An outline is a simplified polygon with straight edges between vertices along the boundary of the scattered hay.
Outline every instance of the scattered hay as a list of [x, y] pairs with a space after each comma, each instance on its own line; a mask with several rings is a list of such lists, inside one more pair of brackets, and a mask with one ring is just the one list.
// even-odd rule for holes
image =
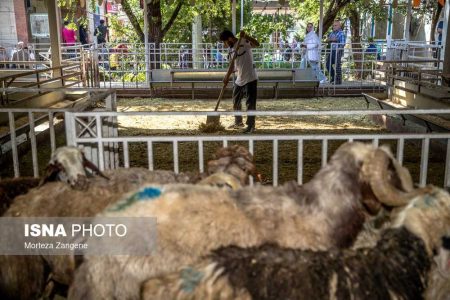
[[202, 123], [199, 125], [199, 131], [203, 133], [212, 133], [225, 131], [224, 125], [223, 127], [220, 122], [220, 121], [216, 122], [212, 122]]

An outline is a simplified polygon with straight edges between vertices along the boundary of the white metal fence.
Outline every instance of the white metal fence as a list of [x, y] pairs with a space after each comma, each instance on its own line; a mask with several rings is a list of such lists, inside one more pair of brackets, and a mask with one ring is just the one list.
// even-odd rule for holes
[[[228, 51], [222, 43], [207, 43], [199, 44], [196, 49], [192, 44], [172, 43], [161, 43], [158, 47], [153, 43], [148, 43], [146, 48], [142, 43], [133, 44], [127, 43], [109, 43], [98, 45], [86, 45], [62, 46], [62, 52], [63, 62], [80, 62], [85, 61], [84, 57], [90, 57], [91, 64], [96, 64], [95, 68], [99, 68], [99, 87], [130, 88], [141, 88], [148, 87], [151, 80], [151, 70], [197, 69], [216, 70], [223, 70], [228, 67]], [[421, 68], [438, 69], [440, 64], [432, 62], [439, 56], [441, 46], [424, 42], [414, 42], [394, 41], [388, 46], [383, 40], [372, 43], [347, 43], [342, 51], [341, 59], [342, 79], [346, 84], [363, 84], [367, 82], [373, 84], [377, 74], [377, 61], [392, 60], [408, 60], [427, 59], [432, 61], [425, 64], [421, 63], [416, 66]], [[299, 43], [282, 47], [276, 44], [265, 43], [258, 47], [253, 49], [255, 69], [296, 69], [309, 67], [305, 51]], [[0, 49], [0, 68], [43, 68], [49, 65], [51, 56], [49, 44], [29, 44], [27, 50], [21, 50], [24, 54], [22, 59], [18, 59], [17, 48], [13, 46]], [[326, 44], [322, 44], [320, 50], [320, 66], [330, 82], [330, 73], [327, 69], [327, 65], [338, 65], [337, 56], [331, 62], [330, 49]], [[14, 61], [12, 53], [16, 53], [18, 61]]]
[[[148, 44], [146, 54], [144, 44], [123, 44], [106, 44], [98, 50], [101, 81], [100, 86], [105, 87], [132, 88], [140, 88], [148, 86], [151, 70], [199, 69], [204, 70], [223, 70], [228, 67], [228, 49], [225, 49], [222, 43], [212, 44], [201, 44], [198, 49], [189, 44], [173, 43], [163, 43], [158, 47], [154, 44]], [[348, 84], [374, 83], [376, 78], [377, 61], [390, 60], [408, 60], [423, 59], [436, 60], [435, 56], [441, 47], [432, 44], [396, 42], [389, 47], [384, 43], [362, 43], [347, 43], [341, 52], [339, 63], [337, 56], [331, 62], [330, 48], [325, 43], [319, 48], [321, 69], [329, 81], [331, 69], [327, 70], [327, 65], [336, 65], [340, 63], [342, 71], [342, 80]], [[263, 44], [253, 50], [255, 69], [299, 69], [311, 67], [305, 54], [306, 52], [300, 45], [281, 48], [273, 44]], [[438, 69], [438, 63], [428, 62], [417, 66]]]
[[[2, 174], [0, 177], [7, 176], [8, 168], [10, 169], [9, 176], [19, 177], [26, 171], [32, 170], [32, 172], [25, 172], [29, 175], [37, 177], [41, 174], [48, 162], [51, 153], [58, 147], [66, 144], [65, 123], [64, 113], [68, 111], [82, 110], [86, 107], [93, 106], [97, 106], [97, 110], [115, 111], [116, 96], [115, 91], [111, 90], [97, 89], [88, 90], [80, 89], [57, 89], [60, 92], [69, 91], [81, 91], [89, 93], [89, 101], [75, 108], [61, 108], [57, 109], [39, 108], [25, 109], [27, 108], [4, 108], [0, 109], [0, 158], [1, 166], [0, 170]], [[56, 89], [30, 89], [29, 92], [44, 92], [55, 91]], [[31, 157], [25, 157], [27, 152]]]
[[[402, 163], [405, 152], [405, 141], [420, 141], [420, 160], [416, 162], [420, 170], [419, 184], [423, 186], [427, 183], [429, 155], [432, 143], [437, 141], [445, 147], [442, 163], [445, 169], [445, 174], [440, 185], [450, 188], [450, 133], [410, 134], [344, 134], [298, 135], [258, 135], [170, 136], [117, 136], [117, 117], [140, 116], [182, 115], [186, 116], [199, 115], [243, 115], [239, 112], [120, 112], [65, 112], [67, 142], [72, 145], [85, 145], [91, 152], [87, 155], [96, 162], [100, 169], [115, 168], [119, 166], [130, 167], [130, 146], [134, 143], [145, 143], [146, 147], [147, 166], [150, 170], [154, 169], [155, 161], [154, 144], [162, 142], [171, 144], [173, 155], [173, 171], [180, 172], [180, 161], [179, 144], [187, 142], [192, 142], [198, 145], [191, 150], [198, 152], [198, 171], [203, 172], [205, 168], [204, 161], [204, 152], [205, 144], [209, 142], [219, 142], [224, 146], [236, 142], [246, 142], [250, 152], [254, 153], [255, 142], [266, 141], [272, 142], [272, 185], [279, 185], [279, 142], [284, 141], [293, 141], [297, 143], [297, 153], [292, 153], [297, 159], [297, 182], [303, 183], [304, 157], [303, 147], [305, 142], [312, 141], [317, 141], [321, 143], [321, 165], [325, 165], [330, 154], [328, 145], [333, 141], [366, 141], [378, 145], [380, 141], [396, 141], [396, 158]], [[399, 114], [399, 110], [386, 110], [382, 111], [366, 110], [356, 110], [352, 111], [277, 111], [249, 112], [248, 115], [293, 117], [317, 115], [330, 116], [355, 115], [394, 115]], [[401, 114], [449, 114], [450, 110], [402, 110]]]
[[[402, 162], [405, 155], [405, 144], [412, 142], [417, 144], [414, 149], [420, 153], [419, 158], [415, 164], [420, 171], [417, 182], [421, 185], [427, 184], [430, 171], [428, 167], [430, 152], [437, 142], [442, 153], [438, 157], [442, 158], [443, 176], [438, 184], [450, 188], [450, 133], [404, 134], [346, 134], [292, 135], [210, 135], [168, 136], [164, 135], [126, 136], [119, 134], [117, 119], [135, 116], [149, 117], [166, 116], [202, 116], [213, 115], [232, 116], [245, 114], [241, 112], [116, 112], [107, 111], [74, 112], [55, 109], [1, 109], [0, 113], [7, 113], [9, 120], [9, 135], [2, 134], [2, 151], [0, 155], [3, 167], [5, 157], [13, 167], [13, 175], [17, 177], [21, 176], [20, 166], [22, 158], [18, 151], [19, 143], [28, 142], [31, 148], [31, 166], [35, 177], [39, 176], [55, 147], [65, 144], [85, 146], [87, 156], [91, 159], [102, 169], [122, 167], [130, 167], [130, 157], [143, 152], [147, 160], [146, 168], [155, 169], [157, 155], [154, 146], [159, 143], [171, 144], [173, 169], [177, 173], [183, 168], [183, 161], [180, 157], [180, 145], [187, 143], [195, 144], [189, 152], [197, 152], [198, 162], [197, 168], [201, 172], [205, 171], [205, 149], [209, 142], [225, 146], [235, 143], [244, 143], [255, 156], [258, 161], [258, 153], [254, 152], [256, 143], [265, 142], [272, 143], [271, 165], [271, 181], [273, 185], [279, 185], [280, 163], [280, 144], [289, 141], [296, 144], [296, 150], [288, 155], [295, 158], [296, 178], [300, 184], [304, 182], [305, 161], [309, 160], [304, 151], [305, 144], [312, 142], [320, 143], [320, 165], [324, 166], [331, 155], [331, 145], [337, 141], [366, 141], [375, 145], [392, 141], [395, 145], [394, 151], [398, 160]], [[369, 115], [426, 114], [450, 114], [450, 109], [437, 109], [433, 110], [382, 110], [320, 111], [272, 111], [248, 112], [247, 115], [284, 117], [319, 116]], [[64, 121], [56, 121], [65, 125], [65, 133], [55, 131], [55, 115], [64, 113]], [[20, 127], [15, 125], [17, 114], [25, 114], [29, 123]], [[37, 137], [44, 131], [48, 131], [48, 137], [38, 142]], [[131, 146], [136, 143], [145, 144], [146, 148], [137, 150]], [[47, 150], [46, 162], [38, 157]], [[9, 145], [4, 143], [5, 139], [9, 139]], [[171, 154], [163, 153], [165, 157]]]

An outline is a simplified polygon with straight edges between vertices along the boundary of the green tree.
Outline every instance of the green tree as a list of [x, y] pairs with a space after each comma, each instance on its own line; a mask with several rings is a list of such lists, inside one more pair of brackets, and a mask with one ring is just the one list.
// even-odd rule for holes
[[[180, 0], [174, 1], [146, 0], [147, 9], [148, 13], [147, 17], [149, 29], [149, 41], [158, 44], [164, 41], [184, 41], [186, 42], [190, 40], [191, 26], [194, 14], [199, 13], [202, 17], [203, 24], [207, 24], [212, 29], [218, 25], [224, 25], [231, 9], [229, 0], [200, 0], [194, 1]], [[138, 0], [122, 0], [122, 6], [139, 37], [143, 43], [144, 39], [143, 22], [139, 21], [142, 14], [142, 10], [136, 8], [140, 6]]]
[[280, 35], [285, 36], [287, 35], [287, 30], [293, 27], [295, 23], [295, 20], [293, 16], [288, 14], [286, 15], [281, 14], [275, 15], [266, 15], [255, 13], [251, 15], [249, 23], [244, 26], [244, 30], [254, 37], [260, 42], [269, 42], [270, 36], [277, 31]]
[[[315, 21], [317, 25], [316, 28], [318, 28], [319, 12], [319, 1], [315, 0], [291, 0], [290, 5], [297, 13], [300, 19], [304, 20], [308, 20], [310, 23]], [[326, 32], [331, 26], [334, 20], [339, 16], [342, 11], [348, 4], [352, 2], [351, 0], [324, 0], [324, 7], [323, 28], [323, 32]], [[357, 2], [362, 0], [356, 0]]]

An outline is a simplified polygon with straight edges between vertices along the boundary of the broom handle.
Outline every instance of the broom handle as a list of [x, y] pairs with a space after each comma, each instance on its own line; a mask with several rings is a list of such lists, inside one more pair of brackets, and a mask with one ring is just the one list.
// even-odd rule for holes
[[237, 56], [237, 52], [239, 48], [240, 43], [242, 39], [241, 35], [238, 40], [234, 54], [231, 61], [230, 62], [227, 72], [225, 76], [225, 82], [223, 86], [219, 95], [217, 103], [215, 107], [214, 111], [217, 111], [222, 98], [225, 91], [226, 87], [228, 83], [229, 77], [231, 76], [233, 69], [234, 62]]

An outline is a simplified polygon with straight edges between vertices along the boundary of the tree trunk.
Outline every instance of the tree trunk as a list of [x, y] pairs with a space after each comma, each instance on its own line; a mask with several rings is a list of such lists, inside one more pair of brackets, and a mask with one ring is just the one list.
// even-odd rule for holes
[[128, 0], [122, 0], [122, 7], [129, 20], [137, 34], [138, 34], [140, 40], [143, 44], [145, 37], [145, 35], [136, 17], [133, 13], [129, 3], [128, 4]]
[[346, 7], [351, 1], [352, 0], [334, 0], [332, 1], [331, 1], [329, 6], [326, 11], [324, 15], [323, 22], [323, 33], [324, 33], [329, 29], [336, 18], [336, 17], [342, 9]]
[[155, 43], [155, 47], [158, 48], [160, 43], [162, 42], [163, 36], [161, 5], [160, 0], [152, 0], [147, 2], [147, 7], [148, 15], [146, 16], [148, 20], [149, 32], [148, 38], [150, 43]]
[[362, 56], [363, 48], [362, 50], [360, 31], [360, 16], [358, 11], [356, 7], [352, 7], [348, 9], [349, 17], [351, 25], [352, 45], [352, 52], [356, 70], [355, 77], [356, 79], [360, 79], [365, 76], [364, 72], [360, 71], [363, 69]]
[[[159, 49], [160, 44], [163, 40], [164, 36], [173, 24], [179, 13], [184, 3], [184, 0], [180, 0], [177, 5], [177, 6], [168, 21], [165, 27], [163, 29], [162, 19], [161, 4], [160, 0], [149, 0], [148, 3], [143, 5], [147, 5], [147, 16], [143, 16], [148, 19], [148, 39], [147, 43], [155, 43], [154, 53], [151, 53], [151, 60], [156, 63], [154, 67], [159, 68], [160, 54], [157, 49]], [[125, 12], [133, 27], [138, 35], [141, 42], [145, 42], [145, 34], [140, 25], [130, 6], [129, 0], [122, 0], [122, 6]]]

